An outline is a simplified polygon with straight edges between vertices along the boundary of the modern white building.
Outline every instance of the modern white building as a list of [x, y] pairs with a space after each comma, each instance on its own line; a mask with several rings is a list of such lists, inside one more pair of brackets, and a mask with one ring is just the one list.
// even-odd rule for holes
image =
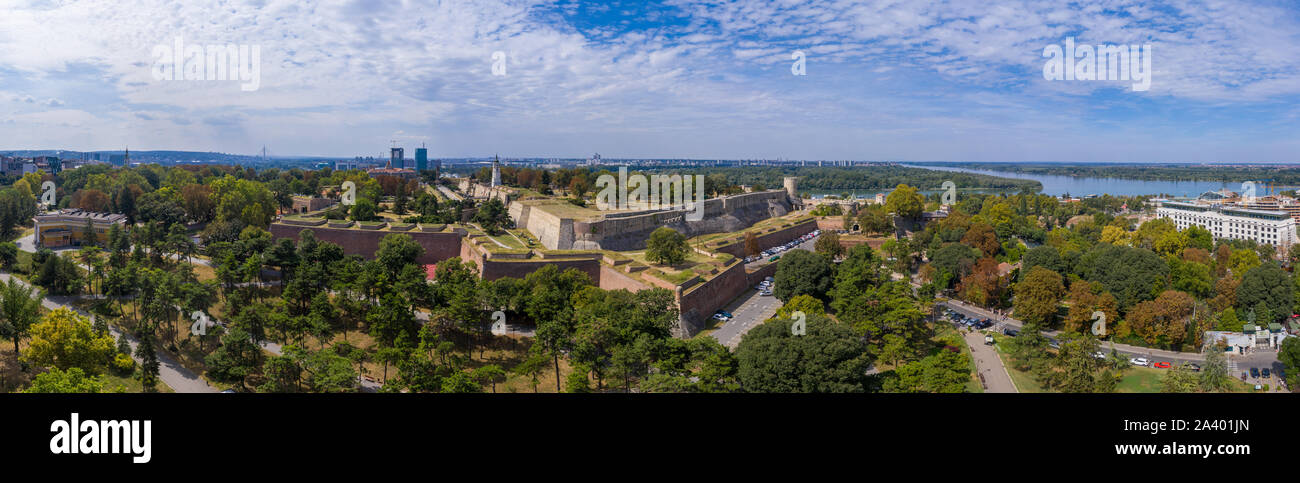
[[1180, 231], [1195, 225], [1207, 229], [1215, 238], [1242, 239], [1254, 240], [1258, 243], [1274, 245], [1280, 254], [1286, 252], [1297, 240], [1295, 219], [1286, 211], [1269, 211], [1248, 209], [1225, 206], [1214, 206], [1162, 200], [1156, 216], [1171, 220]]

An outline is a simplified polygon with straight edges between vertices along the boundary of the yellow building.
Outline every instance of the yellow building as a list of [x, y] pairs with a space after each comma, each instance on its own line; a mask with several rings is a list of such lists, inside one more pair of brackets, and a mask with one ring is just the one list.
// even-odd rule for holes
[[125, 215], [120, 214], [88, 212], [76, 209], [68, 209], [38, 215], [34, 217], [35, 227], [35, 242], [38, 247], [56, 247], [79, 246], [86, 244], [86, 235], [88, 223], [99, 245], [106, 245], [109, 229], [114, 225], [124, 225]]

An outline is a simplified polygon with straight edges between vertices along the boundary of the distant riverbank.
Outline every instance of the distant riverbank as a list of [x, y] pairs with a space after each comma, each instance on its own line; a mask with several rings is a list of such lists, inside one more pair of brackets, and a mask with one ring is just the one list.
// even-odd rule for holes
[[1056, 196], [1068, 194], [1072, 196], [1080, 196], [1108, 194], [1117, 196], [1166, 195], [1180, 197], [1195, 197], [1207, 191], [1213, 191], [1225, 188], [1234, 191], [1241, 191], [1241, 183], [1208, 181], [1186, 181], [1131, 179], [1112, 177], [1088, 177], [1053, 175], [1020, 172], [977, 169], [952, 166], [909, 164], [908, 166], [938, 171], [985, 175], [1036, 181], [1042, 185], [1041, 193]]

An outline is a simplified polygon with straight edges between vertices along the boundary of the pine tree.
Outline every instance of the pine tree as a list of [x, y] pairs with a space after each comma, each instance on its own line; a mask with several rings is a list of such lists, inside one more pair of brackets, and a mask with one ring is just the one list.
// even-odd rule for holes
[[154, 346], [152, 334], [144, 334], [136, 349], [136, 356], [141, 359], [141, 368], [136, 377], [140, 380], [145, 392], [153, 392], [158, 381], [160, 364]]

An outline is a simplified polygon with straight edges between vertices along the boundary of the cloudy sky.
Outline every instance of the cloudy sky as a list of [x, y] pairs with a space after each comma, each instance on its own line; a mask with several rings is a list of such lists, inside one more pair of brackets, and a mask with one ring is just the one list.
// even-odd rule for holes
[[[1292, 0], [1266, 1], [955, 1], [593, 1], [388, 1], [218, 0], [46, 1], [0, 0], [0, 149], [170, 149], [254, 153], [265, 145], [273, 155], [380, 156], [395, 140], [410, 153], [423, 142], [434, 157], [505, 156], [605, 157], [1023, 161], [1300, 162], [1300, 6]], [[1064, 44], [1068, 36], [1080, 44], [1151, 44], [1153, 71], [1150, 89], [1137, 93], [1127, 81], [1048, 81], [1043, 76], [1045, 47]], [[159, 47], [171, 48], [179, 37], [186, 46], [238, 44], [258, 48], [260, 86], [246, 92], [239, 81], [157, 80]], [[792, 74], [794, 51], [804, 52], [804, 76]], [[504, 52], [504, 75], [494, 75], [494, 52]]]

